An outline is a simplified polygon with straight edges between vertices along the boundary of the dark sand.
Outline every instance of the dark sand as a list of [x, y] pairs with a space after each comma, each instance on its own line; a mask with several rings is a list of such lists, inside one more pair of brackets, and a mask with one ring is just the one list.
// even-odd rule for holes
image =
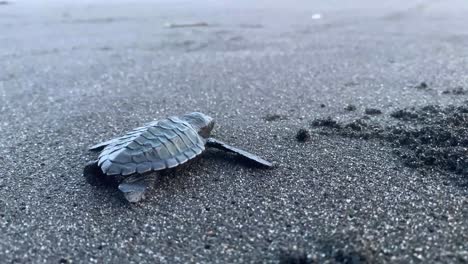
[[[303, 1], [280, 3], [240, 1], [235, 4], [214, 3], [195, 6], [183, 2], [159, 3], [92, 2], [81, 4], [42, 3], [13, 1], [0, 7], [0, 263], [276, 263], [296, 260], [347, 263], [463, 263], [468, 261], [468, 214], [466, 101], [468, 53], [468, 3], [460, 0], [447, 5], [445, 1], [397, 1], [385, 4], [375, 1], [341, 4]], [[215, 137], [253, 152], [277, 163], [274, 170], [260, 170], [242, 165], [232, 156], [212, 150], [188, 165], [160, 176], [147, 200], [137, 205], [127, 204], [115, 188], [89, 184], [82, 176], [83, 165], [96, 156], [86, 148], [151, 120], [195, 110], [205, 112], [218, 120]], [[310, 133], [310, 140], [298, 142], [296, 136], [301, 127]], [[378, 109], [381, 114], [366, 114], [366, 109]], [[321, 13], [321, 19], [311, 19], [315, 13]]]

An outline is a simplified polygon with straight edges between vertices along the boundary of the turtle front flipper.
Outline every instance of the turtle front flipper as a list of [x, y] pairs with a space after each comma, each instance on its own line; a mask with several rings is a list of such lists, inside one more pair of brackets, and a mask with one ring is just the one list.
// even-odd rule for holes
[[126, 178], [120, 183], [118, 187], [120, 191], [124, 194], [124, 196], [129, 202], [134, 203], [138, 202], [146, 197], [144, 196], [151, 186], [152, 182], [153, 182], [151, 178], [146, 175], [135, 174]]
[[89, 148], [90, 151], [100, 151], [102, 150], [107, 146], [114, 142], [117, 139], [113, 139], [103, 142], [97, 144], [90, 147]]
[[248, 160], [253, 162], [258, 165], [266, 167], [273, 167], [272, 163], [261, 158], [260, 157], [246, 151], [236, 148], [216, 139], [212, 138], [208, 138], [206, 142], [206, 146], [216, 148], [218, 149], [233, 153], [235, 153]]

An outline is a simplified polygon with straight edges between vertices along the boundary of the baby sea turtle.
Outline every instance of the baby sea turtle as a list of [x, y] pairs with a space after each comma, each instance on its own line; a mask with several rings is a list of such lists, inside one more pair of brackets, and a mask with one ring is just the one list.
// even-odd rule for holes
[[98, 151], [102, 150], [97, 160], [87, 164], [84, 170], [85, 175], [92, 171], [100, 171], [105, 175], [123, 178], [118, 187], [128, 201], [137, 202], [141, 200], [152, 183], [151, 178], [146, 174], [149, 172], [162, 170], [178, 166], [194, 158], [203, 152], [206, 147], [212, 147], [237, 154], [246, 159], [264, 167], [272, 167], [271, 163], [255, 155], [228, 145], [209, 136], [214, 126], [214, 119], [198, 111], [178, 117], [174, 116], [148, 123], [129, 132], [123, 136], [92, 146], [90, 150]]

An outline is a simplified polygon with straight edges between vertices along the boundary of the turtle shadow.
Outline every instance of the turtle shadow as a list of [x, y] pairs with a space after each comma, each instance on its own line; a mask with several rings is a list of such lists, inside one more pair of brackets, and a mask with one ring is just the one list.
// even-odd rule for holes
[[86, 165], [83, 170], [83, 176], [86, 182], [90, 185], [94, 187], [93, 194], [94, 192], [95, 199], [102, 201], [103, 199], [102, 195], [106, 196], [110, 199], [109, 201], [113, 206], [117, 205], [120, 207], [124, 207], [129, 206], [130, 203], [126, 200], [123, 194], [119, 190], [118, 192], [119, 179], [103, 174], [101, 170], [98, 166], [90, 165]]
[[160, 171], [154, 172], [150, 172], [155, 174], [155, 181], [156, 184], [152, 187], [157, 186], [157, 188], [161, 188], [161, 186], [167, 186], [168, 182], [177, 181], [183, 181], [188, 179], [187, 175], [190, 174], [187, 172], [196, 172], [200, 170], [199, 168], [201, 160], [201, 156], [195, 158], [173, 168], [165, 169]]
[[[188, 179], [186, 175], [188, 171], [196, 172], [202, 164], [196, 165], [196, 163], [204, 162], [203, 160], [219, 162], [218, 166], [226, 166], [225, 163], [230, 164], [229, 167], [234, 167], [240, 165], [249, 168], [256, 168], [254, 169], [264, 168], [263, 166], [259, 166], [259, 164], [232, 153], [225, 152], [225, 151], [209, 149], [202, 155], [176, 167], [155, 172], [150, 172], [143, 174], [154, 179], [146, 198], [147, 199], [154, 195], [153, 193], [159, 189], [166, 188], [170, 185], [169, 181], [176, 181], [180, 183]], [[132, 204], [127, 201], [122, 193], [118, 189], [119, 185], [126, 176], [108, 176], [104, 174], [99, 166], [95, 163], [88, 163], [83, 170], [83, 176], [87, 183], [99, 190], [109, 192], [124, 205]]]
[[[119, 185], [126, 176], [116, 175], [118, 176], [111, 176], [105, 175], [97, 164], [93, 163], [88, 163], [83, 170], [83, 176], [86, 182], [97, 189], [97, 191], [106, 192], [114, 199], [118, 200], [122, 206], [127, 206], [131, 204], [136, 204], [128, 201], [123, 194], [123, 193], [118, 190]], [[145, 200], [151, 199], [155, 191], [162, 188], [167, 188], [168, 182], [176, 180], [178, 181], [185, 180], [183, 176], [195, 160], [187, 162], [187, 163], [180, 165], [175, 168], [166, 169], [159, 171], [154, 171], [142, 174], [145, 176], [152, 178], [151, 186], [146, 195]]]
[[118, 180], [114, 177], [110, 177], [104, 174], [100, 168], [97, 164], [88, 164], [84, 167], [83, 172], [83, 176], [88, 184], [89, 184], [100, 189], [104, 189], [117, 188], [118, 184]]

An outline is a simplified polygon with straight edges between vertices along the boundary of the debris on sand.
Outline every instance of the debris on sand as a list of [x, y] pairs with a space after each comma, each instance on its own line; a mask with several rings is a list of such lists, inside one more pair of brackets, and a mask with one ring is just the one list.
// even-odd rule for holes
[[463, 105], [442, 107], [437, 105], [430, 105], [418, 108], [402, 109], [395, 111], [390, 114], [393, 118], [396, 118], [400, 122], [387, 126], [377, 122], [371, 122], [363, 118], [347, 123], [339, 123], [330, 119], [323, 121], [314, 121], [317, 125], [314, 127], [323, 127], [334, 128], [327, 130], [329, 134], [336, 134], [347, 137], [366, 139], [376, 139], [385, 141], [390, 143], [395, 150], [395, 154], [399, 156], [407, 166], [422, 168], [430, 167], [467, 176], [468, 176], [468, 104], [466, 101]]
[[320, 253], [316, 263], [359, 263], [363, 264], [372, 263], [380, 263], [378, 253], [376, 249], [377, 247], [371, 239], [364, 237], [356, 231], [347, 230], [343, 230], [333, 234], [329, 237], [318, 241]]
[[459, 95], [466, 94], [466, 90], [462, 87], [458, 87], [452, 90], [452, 94]]
[[58, 262], [60, 264], [67, 264], [72, 263], [72, 260], [70, 258], [66, 257], [67, 258], [60, 258]]
[[297, 141], [301, 142], [305, 142], [309, 140], [311, 136], [309, 131], [307, 129], [303, 128], [302, 128], [297, 132], [296, 137]]
[[310, 264], [314, 263], [314, 262], [308, 259], [307, 255], [304, 251], [294, 250], [290, 250], [288, 251], [284, 251], [280, 254], [279, 259], [279, 263], [282, 264]]
[[359, 85], [359, 83], [354, 81], [351, 81], [344, 83], [344, 86], [347, 87], [355, 86]]
[[263, 119], [266, 121], [270, 122], [275, 121], [282, 120], [286, 119], [286, 117], [282, 115], [278, 114], [267, 114]]
[[378, 115], [382, 114], [382, 111], [380, 109], [374, 108], [366, 108], [365, 110], [365, 114], [370, 115]]
[[345, 128], [349, 128], [354, 131], [362, 131], [368, 128], [370, 126], [362, 119], [357, 119], [359, 120], [355, 120], [345, 125]]
[[412, 110], [404, 109], [400, 109], [391, 113], [390, 116], [397, 119], [406, 120], [404, 121], [415, 119], [419, 117], [419, 115], [413, 111]]
[[418, 89], [427, 89], [429, 87], [427, 83], [426, 82], [422, 82], [417, 85], [413, 87], [415, 88]]
[[347, 111], [351, 111], [349, 112], [354, 111], [358, 108], [354, 105], [352, 104], [347, 105], [344, 109]]
[[320, 104], [321, 109], [322, 108], [325, 108], [326, 106], [326, 105], [322, 103], [323, 104]]
[[314, 127], [325, 127], [336, 128], [340, 128], [341, 126], [338, 122], [334, 120], [330, 117], [326, 118], [328, 119], [317, 119], [313, 121], [312, 121], [311, 125]]
[[467, 92], [464, 88], [460, 86], [450, 90], [446, 90], [442, 92], [442, 94], [446, 94], [463, 95], [467, 93]]
[[337, 232], [326, 238], [317, 240], [316, 243], [318, 247], [316, 249], [312, 249], [308, 252], [301, 248], [283, 249], [279, 256], [279, 264], [301, 264], [324, 263], [356, 263], [364, 264], [385, 262], [387, 261], [378, 261], [382, 260], [382, 256], [378, 255], [377, 247], [372, 240], [357, 233], [356, 231], [343, 230]]
[[0, 5], [8, 5], [12, 3], [8, 1], [0, 1]]
[[208, 27], [209, 25], [208, 23], [204, 22], [195, 22], [193, 23], [167, 23], [166, 22], [165, 27], [170, 28], [174, 28], [191, 27]]

